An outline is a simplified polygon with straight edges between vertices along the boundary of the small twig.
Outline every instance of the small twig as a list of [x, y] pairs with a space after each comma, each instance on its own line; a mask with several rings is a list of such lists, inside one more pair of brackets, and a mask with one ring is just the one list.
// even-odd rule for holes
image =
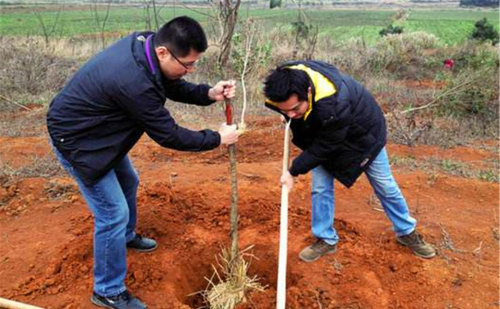
[[26, 110], [31, 111], [33, 110], [23, 105], [8, 98], [0, 94], [0, 99], [1, 99], [8, 102], [16, 105]]
[[421, 179], [422, 178], [418, 177], [418, 183], [417, 198], [415, 212], [415, 214], [419, 214], [420, 198], [421, 183]]
[[376, 207], [379, 206], [381, 206], [380, 200], [378, 198], [373, 192], [368, 199], [368, 204], [373, 206], [372, 209], [377, 211], [384, 212], [384, 209], [380, 207]]
[[463, 250], [455, 248], [453, 242], [450, 237], [446, 230], [445, 230], [444, 226], [440, 224], [442, 236], [443, 236], [443, 240], [442, 244], [444, 249], [446, 249], [459, 253], [464, 253], [468, 251], [464, 250]]
[[478, 247], [478, 248], [475, 249], [471, 252], [475, 255], [480, 255], [482, 247], [483, 241], [481, 241]]
[[179, 3], [178, 5], [181, 7], [182, 7], [187, 10], [191, 11], [204, 16], [211, 18], [211, 19], [215, 19], [216, 17], [212, 15], [199, 10], [197, 10], [191, 7], [186, 5], [186, 4]]
[[499, 229], [497, 228], [492, 228], [493, 238], [497, 240], [498, 241], [500, 240], [500, 236]]
[[482, 254], [482, 247], [483, 241], [481, 241], [478, 247], [472, 251], [472, 253], [477, 259], [476, 267], [478, 270], [481, 265], [480, 261], [481, 261], [483, 255]]
[[249, 174], [240, 172], [241, 175], [248, 178], [253, 179], [261, 179], [262, 177], [263, 176], [253, 174]]
[[341, 271], [339, 270], [343, 269], [344, 266], [343, 266], [335, 257], [333, 262], [334, 264], [334, 269], [337, 271]]
[[315, 294], [318, 305], [318, 308], [321, 309], [323, 308], [323, 306], [320, 299], [319, 294], [319, 292]]
[[243, 92], [243, 106], [241, 115], [240, 126], [245, 127], [245, 114], [247, 106], [247, 94], [245, 80], [245, 75], [247, 72], [247, 67], [249, 63], [249, 59], [253, 43], [253, 39], [255, 34], [255, 24], [250, 22], [249, 27], [247, 39], [245, 43], [245, 55], [243, 63], [243, 68], [241, 74], [241, 81]]

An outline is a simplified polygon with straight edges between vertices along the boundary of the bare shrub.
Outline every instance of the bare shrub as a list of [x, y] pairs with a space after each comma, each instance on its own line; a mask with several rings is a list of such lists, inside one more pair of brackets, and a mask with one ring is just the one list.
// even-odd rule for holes
[[498, 128], [499, 113], [498, 108], [499, 91], [498, 86], [498, 67], [491, 65], [480, 69], [464, 68], [459, 72], [443, 71], [436, 75], [436, 79], [426, 81], [427, 87], [409, 87], [386, 78], [373, 84], [378, 86], [376, 95], [382, 96], [381, 105], [390, 107], [384, 109], [389, 111], [387, 119], [391, 139], [398, 143], [413, 145], [417, 142], [448, 147], [455, 145], [466, 145], [475, 139], [492, 138], [497, 138], [499, 133]]
[[389, 130], [390, 138], [395, 142], [399, 144], [404, 144], [410, 146], [415, 146], [418, 140], [422, 138], [433, 126], [433, 119], [427, 119], [423, 120], [416, 117], [416, 113], [412, 113], [404, 115], [397, 112], [397, 111], [389, 115], [392, 117], [388, 117]]
[[469, 145], [479, 139], [485, 139], [498, 138], [498, 128], [496, 124], [490, 123], [489, 125], [478, 121], [472, 118], [459, 119], [455, 117], [449, 116], [435, 119], [432, 129], [428, 130], [420, 139], [420, 143], [430, 145], [437, 145], [448, 148], [460, 145]]
[[[357, 37], [358, 38], [352, 38], [342, 45], [336, 48], [330, 48], [334, 51], [329, 55], [325, 55], [327, 60], [328, 61], [334, 64], [343, 71], [361, 81], [366, 81], [366, 75], [373, 75], [373, 73], [368, 69], [370, 65], [370, 58], [369, 54], [373, 52], [371, 48], [367, 46], [365, 41], [361, 38]], [[321, 44], [319, 48], [324, 48]]]
[[418, 112], [418, 111], [407, 113], [402, 112], [413, 106], [418, 106], [424, 102], [431, 100], [435, 91], [432, 89], [407, 87], [404, 83], [397, 83], [393, 80], [385, 78], [381, 78], [378, 83], [372, 83], [375, 95], [378, 99], [381, 106], [387, 113], [385, 114], [387, 123], [389, 139], [396, 143], [414, 146], [424, 138], [426, 134], [434, 128], [435, 117], [432, 113]]
[[499, 67], [499, 60], [498, 49], [488, 44], [483, 43], [479, 43], [476, 41], [468, 41], [463, 44], [457, 46], [449, 50], [450, 58], [454, 58], [455, 62], [454, 71], [460, 72], [466, 69], [471, 70], [476, 70], [488, 67]]
[[440, 115], [435, 111], [417, 111], [404, 114], [400, 112], [402, 108], [397, 106], [394, 111], [386, 115], [389, 139], [398, 144], [403, 144], [411, 146], [418, 144], [435, 145], [447, 148], [459, 145], [470, 145], [474, 141], [480, 139], [493, 139], [498, 137], [498, 112], [493, 112], [490, 116], [489, 121], [477, 116], [459, 117], [448, 115]]
[[64, 84], [68, 77], [74, 73], [78, 64], [77, 60], [63, 58], [52, 55], [49, 48], [39, 39], [32, 39], [28, 37], [23, 40], [18, 38], [12, 39], [5, 37], [0, 37], [0, 93], [7, 94], [13, 99], [18, 95], [23, 95], [27, 94], [36, 95], [48, 92], [54, 92], [60, 89]]
[[387, 71], [395, 73], [399, 77], [408, 77], [416, 79], [419, 77], [429, 77], [436, 73], [436, 69], [440, 69], [440, 66], [431, 71], [428, 65], [430, 57], [426, 54], [426, 50], [437, 48], [440, 44], [438, 38], [431, 34], [423, 32], [413, 32], [399, 35], [389, 35], [383, 38], [371, 51], [369, 67], [374, 71]]
[[[288, 32], [282, 29], [277, 29], [270, 32], [268, 39], [272, 42], [280, 42], [280, 44], [275, 44], [271, 58], [271, 64], [275, 66], [286, 61], [295, 60], [293, 59], [294, 43], [294, 37]], [[274, 69], [274, 67], [270, 67], [269, 69]]]
[[[360, 37], [353, 38], [335, 48], [329, 47], [325, 55], [325, 60], [335, 64], [344, 71], [362, 81], [365, 81], [377, 74], [391, 74], [398, 78], [409, 78], [413, 79], [432, 78], [441, 67], [441, 55], [432, 56], [431, 51], [441, 47], [442, 45], [438, 38], [431, 34], [423, 32], [414, 32], [401, 34], [384, 36], [376, 45], [368, 45], [364, 39]], [[324, 43], [317, 47], [324, 52], [325, 44], [329, 45], [328, 41], [320, 40]]]
[[[441, 116], [447, 117], [449, 116], [457, 118], [460, 122], [464, 122], [472, 125], [467, 129], [478, 129], [482, 136], [493, 138], [498, 136], [499, 105], [499, 90], [498, 86], [499, 80], [498, 71], [498, 67], [488, 67], [487, 69], [479, 70], [464, 70], [459, 73], [447, 79], [447, 86], [442, 90], [450, 92], [447, 96], [436, 102], [436, 113]], [[451, 90], [456, 89], [455, 91], [448, 91]], [[462, 85], [463, 87], [457, 88]]]

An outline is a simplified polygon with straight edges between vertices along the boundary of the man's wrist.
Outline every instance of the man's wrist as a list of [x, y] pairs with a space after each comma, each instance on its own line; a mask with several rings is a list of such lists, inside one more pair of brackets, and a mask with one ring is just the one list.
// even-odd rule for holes
[[209, 88], [208, 93], [207, 95], [209, 99], [215, 101], [215, 97], [214, 92], [215, 91], [213, 87], [211, 88]]

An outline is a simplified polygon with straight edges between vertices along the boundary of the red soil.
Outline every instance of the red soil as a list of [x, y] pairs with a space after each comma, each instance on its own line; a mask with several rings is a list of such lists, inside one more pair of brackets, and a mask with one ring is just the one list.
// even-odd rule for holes
[[[310, 264], [299, 261], [298, 252], [313, 240], [310, 231], [310, 176], [301, 176], [290, 196], [288, 268], [287, 277], [287, 308], [327, 308], [398, 309], [451, 308], [472, 309], [497, 308], [499, 304], [498, 184], [446, 175], [433, 176], [421, 171], [409, 171], [401, 168], [394, 171], [414, 215], [419, 221], [419, 229], [439, 250], [440, 255], [430, 261], [417, 258], [406, 249], [396, 244], [389, 221], [378, 211], [366, 178], [362, 177], [351, 190], [336, 185], [337, 204], [335, 225], [342, 239], [337, 252]], [[203, 305], [199, 296], [187, 296], [206, 288], [216, 256], [229, 242], [229, 213], [230, 195], [227, 151], [223, 148], [204, 153], [181, 153], [159, 147], [146, 137], [133, 150], [131, 156], [140, 174], [141, 182], [139, 197], [139, 232], [159, 241], [159, 250], [145, 254], [129, 252], [128, 259], [129, 272], [126, 282], [131, 291], [145, 301], [152, 308], [197, 308]], [[93, 219], [71, 178], [0, 178], [0, 296], [48, 308], [94, 308], [89, 301], [92, 288], [92, 239]], [[237, 308], [275, 309], [279, 238], [280, 176], [283, 132], [274, 118], [253, 120], [237, 147], [240, 227], [240, 249], [254, 245], [250, 274], [258, 276], [267, 290], [251, 294], [248, 302]], [[15, 168], [26, 165], [38, 156], [44, 156], [51, 151], [44, 137], [20, 138], [4, 138], [0, 139], [0, 163], [8, 163]], [[498, 155], [487, 151], [464, 147], [448, 150], [428, 146], [411, 148], [390, 144], [389, 154], [401, 156], [410, 155], [418, 160], [431, 156], [466, 162], [482, 162]]]

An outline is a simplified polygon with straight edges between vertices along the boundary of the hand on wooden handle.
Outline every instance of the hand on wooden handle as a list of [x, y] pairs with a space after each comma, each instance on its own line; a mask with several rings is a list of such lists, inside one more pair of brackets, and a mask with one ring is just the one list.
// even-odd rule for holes
[[287, 171], [285, 171], [282, 175], [280, 180], [282, 185], [286, 185], [287, 186], [289, 191], [291, 191], [293, 187], [294, 183], [294, 177]]
[[238, 141], [239, 133], [237, 130], [237, 126], [235, 125], [228, 125], [224, 123], [220, 126], [219, 131], [218, 131], [221, 137], [221, 144], [228, 145], [234, 144]]

